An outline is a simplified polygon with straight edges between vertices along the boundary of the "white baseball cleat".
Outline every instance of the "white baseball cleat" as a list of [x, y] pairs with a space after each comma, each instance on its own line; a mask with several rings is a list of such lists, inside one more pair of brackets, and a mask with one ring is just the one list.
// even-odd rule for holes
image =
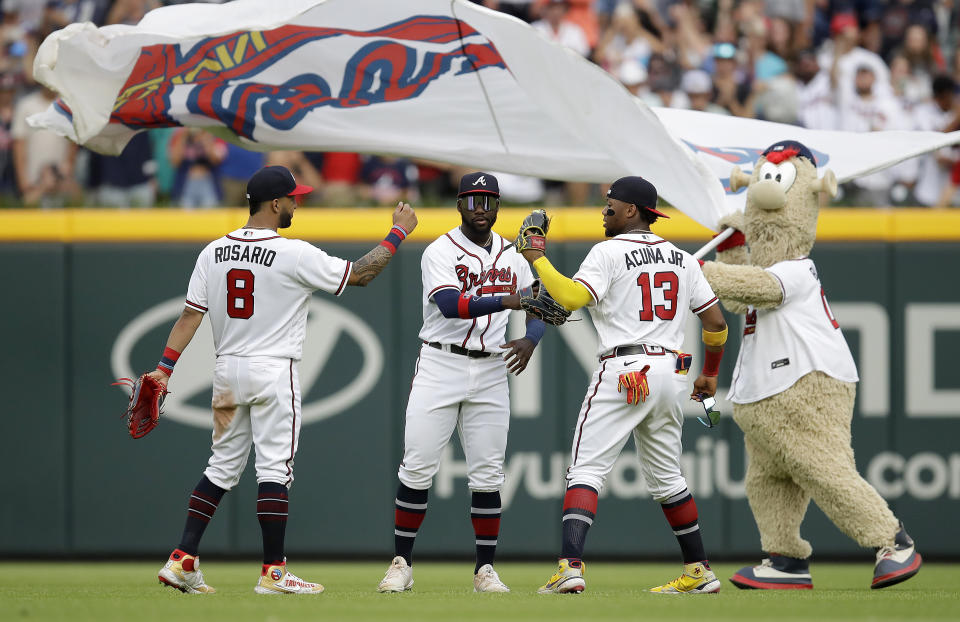
[[392, 561], [378, 587], [378, 592], [403, 592], [411, 589], [414, 582], [411, 568], [403, 557], [397, 555]]
[[481, 567], [474, 576], [474, 593], [485, 592], [496, 592], [503, 593], [511, 591], [500, 579], [497, 573], [489, 563]]
[[158, 573], [158, 579], [162, 583], [186, 593], [195, 594], [211, 594], [217, 591], [213, 588], [205, 584], [203, 575], [199, 568], [199, 557], [188, 555], [177, 549], [171, 555], [164, 567]]
[[285, 563], [278, 565], [263, 566], [261, 576], [254, 590], [258, 594], [318, 594], [324, 592], [324, 587], [320, 584], [305, 581], [288, 571]]

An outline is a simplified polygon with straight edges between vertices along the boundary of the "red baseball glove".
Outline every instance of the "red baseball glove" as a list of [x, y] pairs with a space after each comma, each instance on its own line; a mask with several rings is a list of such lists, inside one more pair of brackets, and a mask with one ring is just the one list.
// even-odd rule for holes
[[148, 374], [143, 374], [136, 380], [128, 378], [122, 378], [111, 385], [125, 385], [130, 387], [131, 393], [127, 409], [125, 413], [127, 420], [127, 426], [130, 434], [134, 439], [143, 437], [158, 425], [164, 399], [168, 392], [163, 384]]
[[627, 388], [626, 403], [635, 405], [645, 401], [650, 393], [647, 379], [645, 373], [650, 369], [650, 365], [645, 365], [641, 370], [624, 373], [619, 376], [618, 392], [622, 392], [623, 387]]

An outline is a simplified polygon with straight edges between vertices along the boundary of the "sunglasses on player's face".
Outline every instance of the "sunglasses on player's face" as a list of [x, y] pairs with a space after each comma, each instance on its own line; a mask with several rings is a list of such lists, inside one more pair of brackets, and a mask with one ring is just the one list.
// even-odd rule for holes
[[493, 211], [499, 209], [499, 199], [490, 195], [482, 194], [475, 194], [473, 195], [467, 195], [460, 198], [463, 208], [468, 211], [472, 212], [479, 208], [485, 211]]

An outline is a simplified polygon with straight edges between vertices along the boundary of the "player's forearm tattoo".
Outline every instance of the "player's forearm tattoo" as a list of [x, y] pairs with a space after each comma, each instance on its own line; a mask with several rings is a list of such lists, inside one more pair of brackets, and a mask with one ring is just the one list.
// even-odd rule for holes
[[393, 256], [387, 248], [378, 245], [354, 263], [352, 272], [357, 278], [356, 284], [360, 286], [365, 286], [377, 276], [386, 266], [390, 261]]

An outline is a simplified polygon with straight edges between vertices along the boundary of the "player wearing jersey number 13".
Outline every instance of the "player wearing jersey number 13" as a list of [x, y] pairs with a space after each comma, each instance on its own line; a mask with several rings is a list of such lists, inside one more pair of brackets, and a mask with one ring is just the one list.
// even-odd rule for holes
[[717, 299], [693, 257], [650, 231], [650, 225], [663, 215], [655, 209], [658, 194], [652, 184], [639, 177], [624, 177], [611, 184], [602, 216], [607, 239], [593, 246], [572, 280], [552, 267], [543, 250], [532, 248], [522, 251], [554, 298], [570, 311], [587, 305], [599, 337], [599, 361], [582, 404], [574, 435], [563, 508], [561, 557], [558, 570], [538, 592], [543, 593], [579, 593], [585, 588], [582, 554], [588, 529], [596, 516], [598, 494], [629, 436], [633, 434], [646, 486], [661, 506], [680, 546], [685, 569], [679, 578], [650, 591], [675, 594], [716, 593], [721, 586], [709, 565], [700, 533], [697, 508], [680, 469], [682, 417], [680, 401], [686, 389], [687, 356], [679, 352], [685, 324], [692, 311], [702, 322], [706, 354], [702, 372], [694, 383], [693, 400], [715, 395], [718, 370], [727, 330]]
[[157, 370], [149, 374], [166, 386], [181, 352], [190, 343], [205, 313], [209, 315], [217, 357], [214, 371], [212, 452], [202, 478], [189, 496], [186, 523], [179, 544], [159, 573], [159, 581], [187, 593], [211, 593], [215, 590], [204, 582], [197, 556], [201, 537], [225, 493], [238, 483], [253, 443], [255, 451], [258, 488], [257, 511], [263, 542], [263, 564], [255, 592], [259, 594], [318, 594], [324, 586], [299, 579], [285, 567], [284, 540], [288, 511], [288, 492], [293, 480], [293, 467], [301, 425], [301, 397], [298, 372], [306, 326], [308, 300], [317, 289], [339, 296], [347, 285], [365, 286], [383, 270], [404, 238], [417, 227], [417, 218], [410, 205], [400, 204], [393, 213], [393, 227], [384, 241], [355, 262], [334, 257], [306, 242], [279, 236], [277, 230], [291, 226], [300, 197], [313, 189], [297, 183], [288, 169], [275, 165], [256, 172], [246, 184], [250, 215], [246, 225], [210, 243], [200, 254], [190, 280], [184, 310], [172, 329]]

